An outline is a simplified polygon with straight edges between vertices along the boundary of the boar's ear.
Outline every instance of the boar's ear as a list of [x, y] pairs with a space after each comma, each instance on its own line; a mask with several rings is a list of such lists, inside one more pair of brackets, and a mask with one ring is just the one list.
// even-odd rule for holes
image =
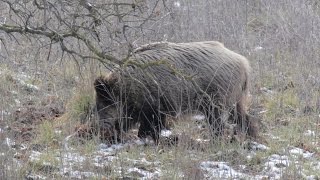
[[118, 73], [117, 73], [111, 72], [113, 73], [109, 73], [105, 78], [106, 83], [107, 83], [112, 86], [120, 80], [120, 77]]
[[115, 84], [116, 83], [119, 81], [119, 76], [115, 73], [111, 73], [106, 76], [101, 76], [96, 79], [94, 83], [95, 88], [96, 92], [109, 91]]

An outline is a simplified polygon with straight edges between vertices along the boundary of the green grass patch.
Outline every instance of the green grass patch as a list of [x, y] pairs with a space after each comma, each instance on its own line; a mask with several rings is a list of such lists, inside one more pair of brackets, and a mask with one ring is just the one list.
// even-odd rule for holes
[[287, 117], [295, 116], [296, 110], [298, 109], [299, 105], [299, 100], [296, 92], [292, 89], [284, 91], [280, 92], [275, 92], [277, 93], [272, 96], [268, 96], [263, 98], [264, 103], [264, 107], [265, 107], [267, 111], [265, 119], [270, 120], [275, 120]]

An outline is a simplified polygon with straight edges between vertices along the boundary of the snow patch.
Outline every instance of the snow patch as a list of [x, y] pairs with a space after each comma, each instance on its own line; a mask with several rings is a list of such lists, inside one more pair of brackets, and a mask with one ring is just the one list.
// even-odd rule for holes
[[208, 161], [204, 161], [206, 162], [201, 162], [200, 167], [205, 173], [205, 177], [207, 178], [211, 178], [213, 177], [219, 179], [233, 179], [244, 178], [248, 178], [248, 175], [242, 173], [235, 170], [229, 166], [228, 166], [226, 162], [220, 162]]
[[29, 174], [31, 175], [27, 175], [26, 178], [26, 179], [30, 179], [43, 180], [47, 179], [47, 177], [39, 175]]
[[118, 159], [114, 156], [109, 156], [99, 155], [95, 155], [97, 156], [93, 157], [93, 160], [92, 158], [94, 166], [99, 167], [105, 167], [107, 166], [116, 159]]
[[318, 180], [319, 179], [318, 176], [314, 175], [308, 175], [310, 176], [305, 176], [305, 179], [308, 180]]
[[270, 148], [262, 144], [260, 144], [256, 142], [251, 142], [251, 144], [250, 148], [255, 151], [261, 150], [259, 151], [265, 151], [269, 149], [270, 149]]
[[181, 5], [182, 4], [178, 1], [175, 1], [174, 4], [175, 7], [179, 8]]
[[35, 161], [39, 161], [40, 159], [40, 157], [42, 153], [41, 153], [37, 151], [31, 151], [31, 153], [29, 157], [30, 161], [34, 162]]
[[21, 104], [21, 101], [17, 99], [14, 99], [15, 104], [18, 106], [22, 105]]
[[168, 130], [162, 130], [161, 132], [161, 136], [166, 137], [170, 137], [172, 135], [172, 131]]
[[70, 178], [75, 178], [79, 179], [90, 178], [98, 177], [95, 173], [91, 172], [87, 172], [75, 171], [69, 171], [71, 172], [67, 172], [62, 175], [67, 176]]
[[132, 173], [133, 172], [138, 173], [141, 177], [141, 179], [156, 179], [160, 177], [160, 173], [161, 174], [159, 169], [158, 169], [153, 172], [148, 171], [134, 167], [135, 168], [130, 168], [128, 169], [128, 173]]
[[124, 148], [125, 147], [126, 147], [130, 144], [125, 143], [127, 144], [122, 144], [122, 143], [120, 144], [114, 144], [110, 146], [109, 146], [105, 144], [99, 144], [98, 149], [99, 152], [104, 152], [111, 153]]
[[6, 138], [5, 141], [6, 145], [11, 148], [12, 147], [15, 145], [15, 142], [10, 139], [11, 138]]
[[290, 161], [288, 157], [289, 156], [274, 154], [270, 156], [265, 164], [265, 166], [263, 170], [263, 173], [267, 175], [269, 178], [274, 179], [281, 179], [282, 173], [283, 173], [285, 168], [289, 166], [291, 162]]
[[205, 116], [203, 115], [195, 115], [191, 118], [196, 121], [201, 121], [205, 119]]
[[66, 152], [68, 153], [64, 153], [62, 156], [63, 164], [68, 164], [66, 163], [70, 164], [81, 163], [85, 161], [87, 159], [83, 156], [82, 156], [78, 153], [70, 152]]
[[258, 46], [254, 48], [254, 51], [259, 51], [265, 49], [263, 47], [259, 46]]
[[308, 151], [306, 151], [300, 148], [296, 148], [296, 147], [294, 148], [290, 150], [289, 149], [289, 153], [295, 157], [299, 156], [303, 156], [301, 157], [308, 159], [312, 157], [314, 153], [312, 153]]
[[306, 136], [313, 136], [311, 137], [315, 136], [315, 132], [310, 130], [308, 130], [303, 134]]

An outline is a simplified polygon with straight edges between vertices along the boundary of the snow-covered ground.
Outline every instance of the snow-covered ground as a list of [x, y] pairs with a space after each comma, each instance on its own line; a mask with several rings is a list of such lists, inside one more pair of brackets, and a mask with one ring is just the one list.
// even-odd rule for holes
[[[43, 151], [42, 152], [33, 150], [30, 152], [28, 160], [32, 163], [41, 163], [43, 167], [50, 169], [59, 175], [66, 178], [82, 179], [89, 178], [108, 178], [95, 171], [100, 168], [112, 167], [111, 172], [113, 174], [138, 177], [141, 179], [159, 179], [163, 174], [160, 161], [151, 161], [146, 159], [143, 152], [140, 153], [140, 159], [129, 158], [129, 157], [119, 159], [118, 153], [123, 151], [127, 148], [138, 148], [146, 145], [146, 142], [139, 140], [135, 140], [124, 144], [112, 144], [114, 145], [101, 144], [97, 145], [95, 150], [88, 154], [83, 154], [68, 146], [64, 149], [56, 152], [50, 155], [55, 160], [46, 161], [45, 157], [47, 152]], [[278, 154], [272, 154], [263, 158], [261, 165], [260, 172], [251, 173], [246, 170], [247, 165], [239, 165], [234, 167], [229, 162], [221, 161], [209, 161], [207, 160], [199, 161], [198, 166], [206, 179], [282, 179], [285, 175], [286, 169], [291, 168], [299, 169], [298, 176], [307, 179], [315, 179], [318, 177], [311, 174], [307, 175], [303, 169], [302, 164], [308, 162], [312, 165], [311, 169], [315, 171], [320, 170], [320, 163], [313, 159], [314, 153], [295, 147], [289, 146]], [[268, 146], [251, 141], [249, 150], [247, 152], [247, 159], [250, 160], [256, 156], [258, 152], [264, 152], [270, 149]], [[27, 148], [21, 144], [18, 148], [13, 140], [7, 138], [2, 144], [7, 146], [15, 150], [24, 150]], [[37, 179], [46, 179], [46, 175], [30, 173], [27, 177]], [[168, 130], [162, 132], [163, 137], [172, 133]], [[118, 166], [120, 162], [125, 162], [128, 166], [124, 167]], [[83, 168], [88, 165], [95, 168]], [[15, 160], [19, 163], [19, 160]]]

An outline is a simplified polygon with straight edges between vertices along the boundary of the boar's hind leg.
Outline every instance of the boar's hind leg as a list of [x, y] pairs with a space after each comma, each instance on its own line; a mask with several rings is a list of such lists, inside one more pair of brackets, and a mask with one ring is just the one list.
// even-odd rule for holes
[[245, 110], [245, 109], [241, 103], [237, 103], [230, 113], [229, 120], [232, 123], [237, 124], [238, 128], [243, 132], [249, 136], [254, 137], [258, 136], [257, 135], [257, 129], [256, 127], [255, 118], [249, 115]]

